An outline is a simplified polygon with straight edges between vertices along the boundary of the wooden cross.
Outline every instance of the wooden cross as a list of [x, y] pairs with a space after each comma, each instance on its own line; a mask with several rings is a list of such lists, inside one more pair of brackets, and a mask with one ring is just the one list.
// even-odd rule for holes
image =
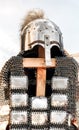
[[[36, 89], [36, 96], [45, 96], [45, 91], [46, 87], [45, 89], [46, 83], [46, 68], [52, 68], [50, 67], [54, 68], [56, 65], [56, 59], [52, 58], [51, 61], [51, 65], [50, 66], [46, 66], [45, 62], [45, 58], [24, 58], [23, 61], [23, 67], [28, 68], [37, 68], [37, 77], [36, 75], [37, 79], [37, 83], [35, 84], [37, 84]], [[43, 52], [41, 48], [41, 51], [40, 50], [39, 48], [39, 51], [42, 52], [43, 53], [41, 53], [39, 53], [39, 57], [44, 57], [44, 53]]]

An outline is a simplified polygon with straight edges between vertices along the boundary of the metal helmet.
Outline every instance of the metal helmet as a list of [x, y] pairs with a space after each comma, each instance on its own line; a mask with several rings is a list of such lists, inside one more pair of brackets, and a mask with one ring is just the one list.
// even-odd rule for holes
[[21, 34], [21, 42], [22, 40], [21, 46], [21, 50], [28, 50], [32, 48], [37, 45], [41, 45], [41, 46], [45, 47], [45, 39], [49, 39], [50, 48], [54, 47], [52, 46], [57, 46], [62, 52], [63, 50], [63, 41], [62, 34], [58, 26], [53, 22], [48, 19], [38, 19], [34, 20], [28, 24], [22, 29]]

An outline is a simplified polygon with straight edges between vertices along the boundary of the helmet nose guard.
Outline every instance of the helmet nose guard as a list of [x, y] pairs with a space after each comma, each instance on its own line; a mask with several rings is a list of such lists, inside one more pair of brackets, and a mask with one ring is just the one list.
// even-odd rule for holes
[[23, 39], [22, 41], [21, 50], [27, 50], [32, 48], [37, 45], [41, 45], [41, 46], [45, 47], [45, 37], [49, 36], [47, 37], [49, 37], [50, 47], [51, 49], [53, 46], [57, 46], [61, 51], [63, 51], [63, 47], [62, 34], [58, 26], [53, 22], [47, 19], [37, 19], [31, 22], [26, 26], [24, 27], [21, 33], [21, 38]]

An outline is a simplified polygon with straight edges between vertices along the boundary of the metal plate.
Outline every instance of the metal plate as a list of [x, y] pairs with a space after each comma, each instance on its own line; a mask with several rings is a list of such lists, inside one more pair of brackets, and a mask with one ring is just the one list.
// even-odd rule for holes
[[11, 114], [11, 123], [14, 124], [26, 124], [28, 122], [27, 113], [26, 111], [22, 111], [20, 112], [16, 111], [12, 111]]
[[51, 97], [51, 106], [56, 106], [63, 107], [67, 106], [68, 103], [68, 99], [67, 95], [63, 94], [52, 94]]
[[12, 130], [29, 130], [26, 128], [11, 128], [13, 129], [9, 129]]
[[28, 89], [28, 77], [26, 76], [21, 76], [23, 77], [19, 76], [11, 76], [10, 83], [11, 90], [12, 89]]
[[52, 128], [52, 127], [48, 130], [66, 130], [63, 128]]
[[31, 100], [32, 104], [32, 109], [47, 109], [48, 104], [47, 103], [47, 98], [45, 97], [32, 97], [32, 102]]
[[62, 124], [66, 121], [66, 117], [67, 115], [65, 111], [51, 111], [50, 118], [50, 122], [54, 124]]
[[60, 90], [65, 89], [69, 88], [68, 87], [68, 78], [64, 77], [53, 77], [52, 80], [52, 89]]
[[26, 94], [22, 94], [16, 93], [18, 94], [12, 94], [11, 97], [11, 103], [12, 107], [25, 106], [29, 105], [28, 104], [28, 95]]
[[46, 125], [47, 121], [48, 121], [47, 117], [47, 113], [45, 112], [32, 112], [31, 118], [32, 124], [33, 125]]
[[38, 129], [33, 129], [35, 128], [31, 129], [32, 130], [48, 130], [48, 128]]

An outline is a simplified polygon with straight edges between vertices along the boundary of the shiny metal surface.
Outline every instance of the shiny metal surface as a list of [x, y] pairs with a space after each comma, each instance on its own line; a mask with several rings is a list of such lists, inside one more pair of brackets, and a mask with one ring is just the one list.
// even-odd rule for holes
[[27, 50], [31, 48], [36, 45], [42, 45], [44, 48], [44, 44], [41, 43], [44, 42], [44, 37], [45, 35], [49, 35], [50, 40], [51, 44], [51, 48], [53, 45], [59, 46], [57, 47], [61, 48], [62, 51], [63, 47], [62, 34], [58, 26], [53, 22], [48, 19], [38, 19], [36, 20], [35, 20], [31, 22], [26, 26], [24, 28], [22, 31], [21, 35], [23, 35], [24, 33], [25, 37], [25, 50]]
[[12, 94], [11, 97], [11, 106], [13, 107], [26, 106], [28, 105], [28, 95], [26, 94], [20, 94], [16, 93], [18, 94]]
[[17, 76], [11, 76], [10, 81], [10, 85], [11, 89], [28, 89], [28, 77], [26, 76], [21, 76], [23, 77]]
[[63, 124], [66, 120], [67, 116], [66, 118], [67, 113], [64, 111], [51, 111], [50, 118], [50, 122], [54, 124]]
[[52, 88], [53, 89], [57, 89], [55, 90], [59, 89], [57, 90], [67, 89], [68, 87], [68, 78], [66, 77], [53, 77], [51, 83], [52, 81], [52, 86], [51, 84]]
[[32, 109], [47, 109], [48, 103], [47, 102], [47, 98], [45, 97], [32, 97]]
[[15, 111], [12, 111], [11, 114], [11, 123], [14, 124], [23, 124], [27, 123], [27, 112], [23, 111], [24, 112], [20, 111], [19, 112]]
[[48, 119], [47, 118], [47, 113], [45, 112], [32, 112], [32, 118], [31, 116], [32, 121], [32, 125], [46, 125]]
[[63, 94], [52, 94], [51, 97], [51, 105], [53, 106], [66, 107], [68, 104], [68, 99], [67, 95]]
[[52, 128], [52, 127], [48, 130], [66, 130], [63, 128]]

